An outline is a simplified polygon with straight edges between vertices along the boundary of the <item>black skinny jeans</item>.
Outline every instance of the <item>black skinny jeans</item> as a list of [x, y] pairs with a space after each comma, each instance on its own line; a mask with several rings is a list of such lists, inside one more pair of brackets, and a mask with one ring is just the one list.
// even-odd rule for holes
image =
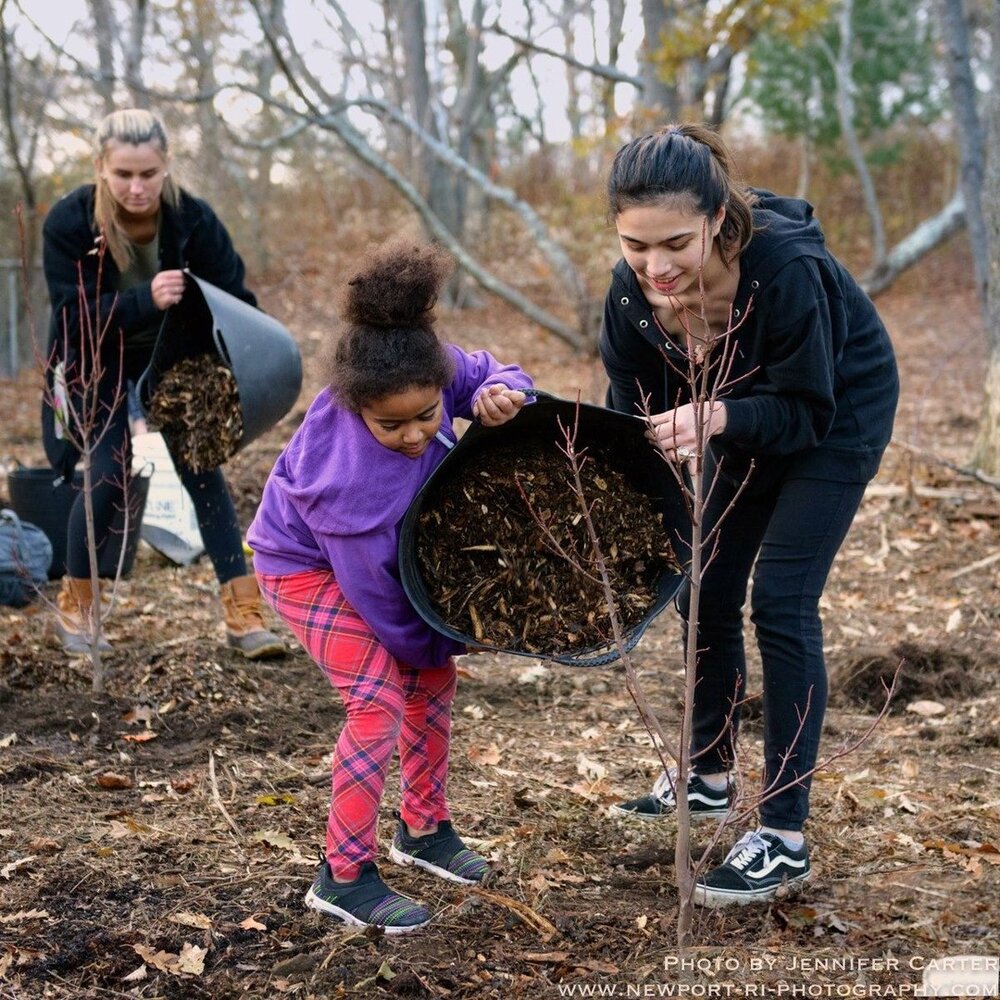
[[[233, 502], [221, 468], [197, 474], [184, 467], [172, 454], [182, 484], [191, 497], [204, 544], [220, 584], [248, 573], [242, 545], [242, 536]], [[93, 500], [96, 538], [100, 549], [107, 542], [115, 512], [124, 508], [125, 497], [122, 487], [123, 469], [131, 469], [132, 456], [127, 404], [123, 399], [110, 417], [108, 429], [93, 452]], [[90, 565], [87, 549], [84, 499], [81, 491], [71, 509], [68, 525], [66, 563], [68, 576], [76, 578], [90, 577]], [[138, 378], [149, 359], [127, 359], [126, 373], [129, 379]]]
[[[799, 831], [808, 814], [810, 777], [798, 778], [815, 766], [827, 699], [827, 684], [819, 603], [832, 564], [865, 492], [865, 483], [840, 483], [796, 476], [794, 466], [769, 488], [757, 488], [741, 496], [722, 524], [716, 556], [704, 574], [700, 599], [698, 638], [699, 656], [691, 745], [693, 771], [704, 774], [728, 771], [733, 765], [733, 744], [740, 717], [732, 702], [747, 696], [743, 608], [752, 567], [751, 614], [762, 662], [765, 769], [761, 788], [768, 797], [758, 809], [762, 825]], [[737, 489], [720, 479], [706, 509], [707, 526], [715, 525]], [[678, 607], [686, 623], [690, 612], [690, 593], [687, 584], [678, 597]]]

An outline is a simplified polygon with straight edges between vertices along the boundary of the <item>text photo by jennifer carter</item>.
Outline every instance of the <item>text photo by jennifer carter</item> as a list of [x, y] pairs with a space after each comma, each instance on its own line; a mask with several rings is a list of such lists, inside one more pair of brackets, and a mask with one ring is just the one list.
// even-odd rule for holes
[[877, 956], [830, 956], [766, 953], [749, 956], [665, 956], [661, 974], [638, 981], [560, 983], [552, 991], [558, 997], [675, 998], [840, 998], [927, 997], [1000, 997], [1000, 955], [900, 956], [889, 954]]

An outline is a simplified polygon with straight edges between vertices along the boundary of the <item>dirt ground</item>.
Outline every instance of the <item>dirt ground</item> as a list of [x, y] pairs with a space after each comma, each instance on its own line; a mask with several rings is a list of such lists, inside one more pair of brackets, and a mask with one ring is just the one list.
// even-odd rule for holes
[[[373, 996], [483, 998], [586, 996], [852, 996], [911, 995], [930, 959], [1000, 952], [1000, 560], [1000, 491], [947, 468], [965, 461], [975, 428], [982, 382], [983, 330], [968, 288], [924, 295], [912, 286], [879, 301], [899, 351], [904, 393], [894, 443], [842, 550], [823, 602], [831, 686], [824, 747], [830, 752], [869, 726], [877, 708], [878, 676], [902, 662], [901, 687], [890, 714], [863, 748], [817, 776], [807, 830], [815, 875], [801, 894], [769, 906], [699, 912], [687, 966], [678, 963], [675, 941], [674, 824], [614, 821], [605, 807], [648, 787], [659, 765], [617, 668], [577, 669], [500, 655], [463, 657], [455, 711], [451, 800], [457, 828], [495, 864], [489, 889], [475, 893], [383, 863], [393, 885], [427, 902], [438, 914], [428, 931], [401, 939], [347, 931], [301, 903], [317, 864], [328, 802], [329, 756], [343, 717], [338, 701], [300, 648], [285, 660], [248, 665], [221, 645], [211, 567], [173, 568], [143, 546], [108, 632], [113, 644], [106, 699], [92, 700], [88, 670], [44, 644], [45, 608], [0, 611], [0, 998], [228, 998]], [[522, 363], [546, 390], [598, 399], [601, 372], [492, 305], [440, 321], [445, 336]], [[680, 684], [677, 619], [669, 610], [654, 624], [634, 654], [643, 685], [664, 720], [676, 719]], [[318, 385], [313, 367], [296, 412], [229, 464], [243, 521], [252, 514], [268, 469]], [[0, 448], [6, 466], [39, 464], [34, 378], [5, 386]], [[321, 283], [315, 289], [272, 289], [263, 302], [300, 337], [308, 357], [329, 326]], [[760, 722], [752, 711], [743, 731], [748, 777], [752, 782], [760, 753]], [[382, 808], [381, 843], [388, 844], [399, 785], [394, 770]], [[742, 830], [734, 830], [714, 849], [714, 860]], [[755, 659], [749, 689], [760, 690]], [[698, 826], [696, 848], [710, 836]]]

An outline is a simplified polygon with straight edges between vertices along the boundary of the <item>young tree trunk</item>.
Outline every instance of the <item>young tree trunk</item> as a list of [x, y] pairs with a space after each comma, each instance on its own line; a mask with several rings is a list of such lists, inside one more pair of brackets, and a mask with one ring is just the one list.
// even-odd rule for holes
[[[623, 29], [625, 9], [625, 0], [608, 0], [607, 6], [608, 14], [608, 64], [614, 66], [618, 64], [621, 43], [623, 39]], [[605, 79], [601, 81], [602, 91], [602, 108], [604, 123], [604, 132], [606, 137], [612, 129], [616, 118], [615, 103], [615, 81]]]
[[129, 27], [127, 44], [124, 44], [124, 76], [126, 85], [129, 91], [131, 103], [134, 107], [149, 108], [149, 95], [142, 79], [142, 66], [148, 11], [148, 0], [133, 0], [133, 7]]
[[110, 0], [88, 0], [94, 27], [94, 40], [97, 52], [99, 72], [94, 86], [101, 99], [104, 114], [108, 114], [115, 110], [114, 83], [115, 83], [114, 44], [117, 28]]

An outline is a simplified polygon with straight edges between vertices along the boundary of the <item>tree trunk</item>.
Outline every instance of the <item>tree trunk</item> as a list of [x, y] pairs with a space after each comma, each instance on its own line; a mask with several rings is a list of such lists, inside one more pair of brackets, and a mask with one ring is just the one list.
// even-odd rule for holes
[[918, 262], [926, 255], [961, 229], [965, 220], [964, 200], [960, 189], [938, 214], [921, 222], [917, 227], [884, 256], [882, 261], [861, 279], [862, 288], [872, 297], [886, 290], [900, 274]]
[[985, 161], [986, 166], [982, 193], [988, 249], [986, 326], [988, 350], [988, 367], [984, 390], [984, 401], [979, 430], [973, 456], [973, 465], [990, 475], [1000, 474], [1000, 57], [1000, 0], [992, 0], [989, 8], [991, 25], [993, 61], [992, 66], [992, 84], [987, 107], [987, 130], [988, 138]]
[[851, 160], [859, 177], [872, 232], [872, 269], [877, 269], [882, 265], [886, 252], [884, 227], [875, 187], [866, 163], [860, 141], [855, 126], [854, 82], [852, 77], [853, 57], [853, 0], [843, 0], [839, 17], [840, 37], [839, 52], [835, 55], [828, 52], [836, 77], [837, 107], [841, 130]]
[[[945, 64], [955, 120], [961, 163], [961, 187], [966, 208], [966, 223], [976, 278], [976, 292], [981, 305], [985, 311], [989, 276], [987, 263], [989, 254], [982, 199], [984, 156], [983, 130], [976, 104], [977, 96], [972, 67], [968, 17], [963, 0], [938, 0], [938, 7], [946, 53]], [[994, 49], [994, 61], [1000, 57]]]
[[117, 32], [117, 28], [110, 0], [88, 0], [94, 25], [94, 37], [98, 58], [99, 76], [94, 86], [102, 102], [104, 114], [108, 114], [115, 110], [114, 85], [115, 81], [114, 52], [114, 42]]
[[[608, 12], [608, 65], [616, 66], [619, 60], [620, 48], [623, 38], [623, 28], [625, 9], [625, 0], [608, 0], [607, 6]], [[602, 107], [604, 123], [604, 132], [606, 137], [612, 129], [616, 118], [615, 103], [615, 81], [604, 79], [602, 83]]]
[[660, 76], [656, 58], [663, 38], [676, 18], [673, 0], [641, 0], [644, 35], [640, 56], [640, 74], [643, 81], [642, 104], [651, 113], [665, 122], [676, 122], [682, 113], [678, 85], [666, 83]]
[[148, 0], [134, 0], [128, 35], [128, 43], [124, 51], [124, 71], [125, 83], [128, 88], [131, 102], [134, 107], [149, 108], [149, 97], [142, 78], [142, 66], [148, 10]]

